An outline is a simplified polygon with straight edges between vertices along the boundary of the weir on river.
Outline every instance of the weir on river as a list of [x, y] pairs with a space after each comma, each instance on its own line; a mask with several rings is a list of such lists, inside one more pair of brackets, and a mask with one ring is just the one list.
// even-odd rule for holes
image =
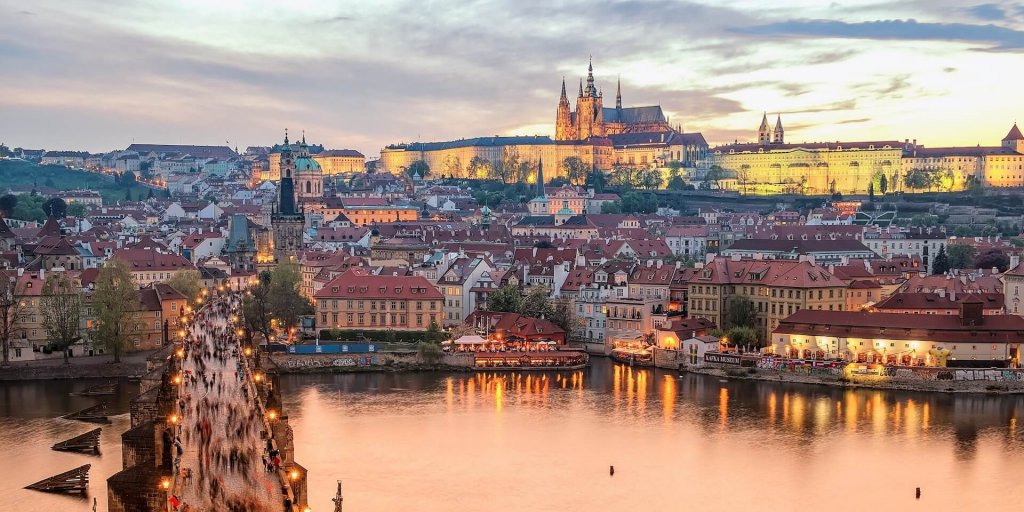
[[140, 393], [130, 405], [131, 428], [122, 435], [123, 470], [108, 478], [108, 510], [112, 512], [203, 511], [303, 512], [307, 510], [306, 470], [294, 460], [291, 428], [281, 406], [276, 374], [262, 372], [256, 350], [239, 345], [233, 326], [238, 303], [235, 297], [222, 297], [195, 313], [184, 341], [170, 345], [150, 359], [149, 373], [143, 378]]

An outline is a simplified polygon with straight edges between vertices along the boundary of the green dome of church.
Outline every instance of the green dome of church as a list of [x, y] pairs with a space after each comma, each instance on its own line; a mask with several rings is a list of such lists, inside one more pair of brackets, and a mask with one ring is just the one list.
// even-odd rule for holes
[[295, 159], [295, 168], [296, 172], [321, 172], [321, 166], [314, 160], [306, 155]]

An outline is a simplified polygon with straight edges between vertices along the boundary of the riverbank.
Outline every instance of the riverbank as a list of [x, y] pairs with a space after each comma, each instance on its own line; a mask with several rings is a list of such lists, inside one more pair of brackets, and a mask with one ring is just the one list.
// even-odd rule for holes
[[147, 373], [147, 358], [153, 352], [141, 352], [124, 355], [119, 363], [113, 363], [113, 357], [108, 355], [71, 358], [68, 363], [64, 363], [63, 359], [53, 359], [13, 362], [8, 366], [4, 367], [0, 366], [0, 381], [54, 380], [96, 378], [139, 378]]
[[702, 366], [703, 367], [689, 367], [681, 371], [702, 375], [731, 379], [786, 383], [821, 385], [854, 390], [859, 389], [872, 389], [896, 391], [1019, 395], [1024, 394], [1024, 383], [1014, 383], [991, 381], [905, 381], [893, 380], [882, 377], [864, 377], [851, 379], [839, 376], [811, 375], [801, 375], [776, 370], [757, 368], [731, 368]]

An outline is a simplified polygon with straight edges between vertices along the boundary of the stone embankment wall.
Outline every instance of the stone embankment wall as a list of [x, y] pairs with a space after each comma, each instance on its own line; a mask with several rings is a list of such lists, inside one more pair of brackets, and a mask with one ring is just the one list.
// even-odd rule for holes
[[826, 365], [774, 357], [751, 357], [753, 364], [744, 366], [703, 362], [700, 366], [687, 367], [688, 371], [727, 377], [774, 381], [819, 384], [853, 388], [859, 387], [902, 390], [952, 392], [1024, 393], [1024, 369], [987, 369], [908, 367], [858, 363], [842, 363]]
[[8, 367], [0, 368], [0, 381], [39, 380], [94, 378], [142, 377], [147, 371], [147, 364], [143, 362], [132, 362], [130, 363], [75, 364], [66, 365], [62, 363], [52, 365], [48, 364], [14, 365]]
[[377, 352], [379, 353], [337, 354], [296, 354], [274, 353], [269, 356], [270, 361], [281, 373], [297, 373], [377, 371], [423, 370], [434, 369], [468, 369], [474, 366], [474, 357], [471, 353], [453, 354], [443, 354], [438, 363], [426, 363], [416, 353], [402, 352]]

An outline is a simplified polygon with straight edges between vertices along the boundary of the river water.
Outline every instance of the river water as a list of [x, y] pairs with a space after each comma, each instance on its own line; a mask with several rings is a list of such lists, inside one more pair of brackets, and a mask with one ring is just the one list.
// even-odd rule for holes
[[[130, 398], [138, 393], [138, 384], [120, 380], [116, 395], [97, 397], [75, 395], [88, 387], [108, 383], [112, 380], [83, 379], [75, 381], [68, 380], [11, 382], [0, 382], [0, 489], [0, 511], [91, 511], [93, 497], [98, 499], [98, 510], [106, 510], [106, 479], [121, 469], [121, 434], [130, 427], [128, 412]], [[23, 489], [27, 485], [85, 464], [91, 464], [89, 493], [87, 497], [58, 495]], [[52, 445], [99, 427], [101, 427], [100, 455], [91, 455], [51, 451]], [[100, 403], [109, 403], [111, 424], [97, 424], [59, 418]]]
[[[720, 380], [711, 377], [632, 369], [596, 357], [587, 371], [538, 374], [366, 374], [290, 376], [282, 381], [295, 434], [297, 460], [309, 469], [312, 510], [331, 510], [336, 479], [343, 480], [346, 511], [377, 512], [404, 510], [457, 512], [462, 511], [779, 510], [862, 511], [866, 509], [939, 511], [1020, 510], [1024, 489], [1016, 480], [1024, 471], [1024, 449], [1018, 423], [1024, 408], [1024, 398], [837, 390], [828, 387]], [[922, 487], [921, 499], [915, 499], [915, 487]]]
[[[597, 357], [586, 371], [561, 373], [357, 374], [285, 376], [281, 382], [295, 438], [298, 461], [309, 469], [312, 510], [331, 511], [336, 479], [343, 480], [347, 512], [422, 511], [490, 511], [747, 510], [884, 510], [959, 511], [1020, 509], [1024, 491], [1016, 480], [1024, 470], [1024, 448], [1017, 422], [1024, 410], [1024, 398], [838, 390], [824, 387], [757, 382], [721, 381], [717, 378], [626, 368]], [[88, 511], [92, 501], [21, 490], [24, 485], [86, 463], [93, 463], [91, 491], [105, 511], [105, 478], [120, 469], [119, 435], [127, 428], [127, 415], [113, 417], [114, 424], [104, 428], [101, 457], [51, 452], [52, 444], [91, 429], [91, 424], [52, 418], [93, 405], [98, 400], [71, 394], [97, 382], [0, 383], [0, 511]], [[114, 409], [125, 412], [132, 385], [123, 384]], [[922, 497], [915, 500], [914, 487], [922, 487]]]

